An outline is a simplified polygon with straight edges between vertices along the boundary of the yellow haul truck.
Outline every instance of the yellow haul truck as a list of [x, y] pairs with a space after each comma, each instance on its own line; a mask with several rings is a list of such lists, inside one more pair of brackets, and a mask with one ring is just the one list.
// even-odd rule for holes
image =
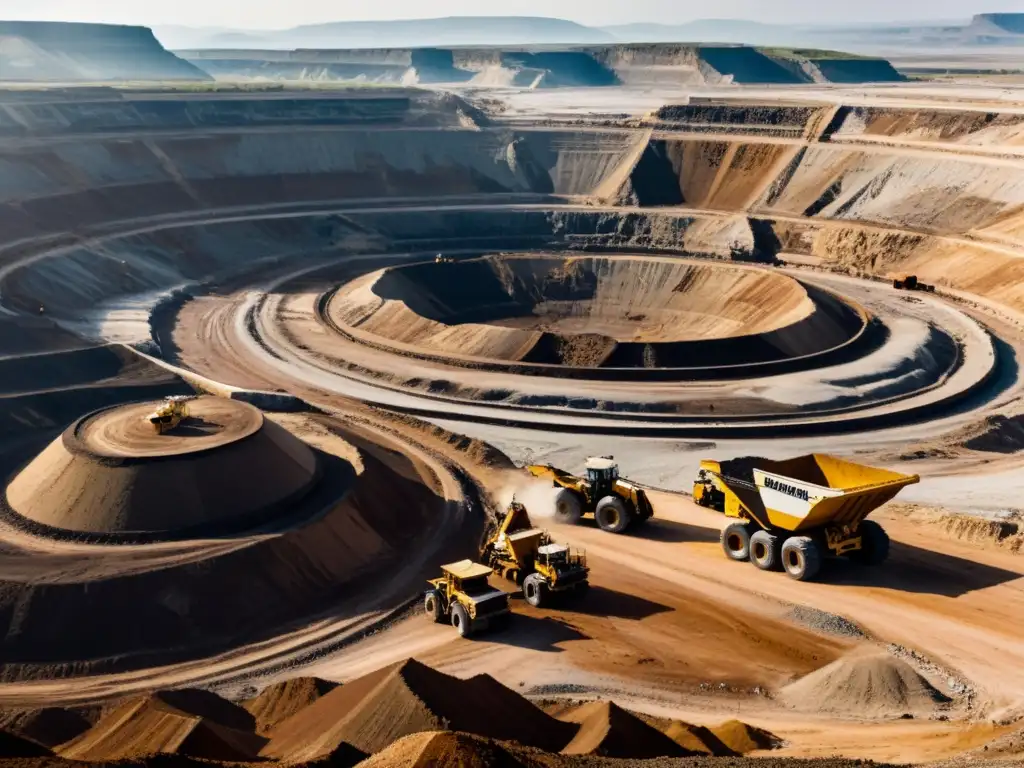
[[490, 568], [473, 562], [469, 559], [441, 566], [442, 577], [429, 580], [431, 587], [424, 596], [424, 608], [427, 618], [434, 622], [449, 621], [461, 637], [468, 637], [482, 630], [501, 628], [507, 620], [510, 611], [507, 593], [490, 586], [488, 579], [492, 572]]
[[866, 466], [823, 454], [812, 454], [778, 462], [756, 457], [722, 462], [703, 460], [692, 490], [696, 503], [722, 512], [734, 520], [722, 531], [721, 540], [726, 556], [737, 561], [749, 560], [761, 570], [784, 569], [792, 578], [803, 581], [815, 578], [825, 556], [845, 556], [871, 566], [885, 561], [889, 552], [889, 537], [878, 523], [865, 519], [875, 509], [892, 499], [903, 487], [919, 482], [919, 477]]

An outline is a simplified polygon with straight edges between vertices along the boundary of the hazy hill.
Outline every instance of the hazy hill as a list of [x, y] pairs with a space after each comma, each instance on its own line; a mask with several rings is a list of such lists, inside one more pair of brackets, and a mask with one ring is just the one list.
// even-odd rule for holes
[[0, 22], [0, 81], [85, 81], [210, 80], [209, 75], [164, 49], [148, 28], [131, 26], [53, 22]]
[[336, 22], [301, 26], [285, 30], [264, 32], [171, 26], [155, 28], [156, 34], [165, 45], [174, 49], [218, 48], [262, 48], [285, 49], [299, 48], [340, 49], [367, 48], [396, 48], [436, 46], [539, 44], [591, 44], [615, 41], [615, 37], [608, 32], [561, 19], [532, 17], [450, 17], [432, 19], [355, 22]]

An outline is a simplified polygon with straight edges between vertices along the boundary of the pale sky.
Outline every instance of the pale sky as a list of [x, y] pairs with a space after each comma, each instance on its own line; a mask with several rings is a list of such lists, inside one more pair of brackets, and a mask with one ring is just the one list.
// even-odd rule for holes
[[152, 25], [224, 26], [246, 29], [281, 29], [303, 24], [331, 21], [438, 17], [452, 15], [524, 15], [561, 17], [592, 26], [636, 22], [680, 23], [699, 18], [739, 18], [782, 23], [817, 23], [968, 18], [978, 12], [1024, 11], [1021, 0], [984, 0], [983, 4], [964, 0], [783, 0], [671, 0], [514, 0], [504, 3], [487, 0], [378, 0], [374, 2], [346, 0], [0, 0], [0, 19], [60, 20]]

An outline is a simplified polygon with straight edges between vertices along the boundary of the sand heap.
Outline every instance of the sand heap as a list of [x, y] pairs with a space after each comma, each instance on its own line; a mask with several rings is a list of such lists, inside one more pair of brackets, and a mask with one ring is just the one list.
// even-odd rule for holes
[[561, 722], [547, 715], [527, 700], [486, 675], [464, 680], [442, 674], [412, 659], [389, 666], [339, 687], [279, 725], [271, 734], [271, 741], [261, 753], [261, 757], [294, 762], [320, 760], [345, 742], [366, 753], [377, 753], [404, 736], [427, 731], [457, 730], [503, 740], [511, 740], [557, 752], [569, 742], [577, 729], [575, 725]]
[[807, 710], [830, 712], [835, 714], [862, 717], [894, 717], [905, 713], [926, 714], [933, 712], [938, 705], [948, 700], [908, 664], [885, 653], [856, 654], [839, 659], [783, 688], [780, 692], [780, 699], [791, 706]]
[[255, 718], [244, 709], [210, 692], [194, 689], [186, 689], [159, 693], [130, 700], [116, 707], [105, 715], [90, 729], [57, 751], [67, 759], [93, 762], [126, 760], [150, 755], [167, 754], [222, 761], [246, 761], [254, 759], [266, 740], [255, 734]]
[[41, 757], [52, 754], [50, 750], [24, 737], [5, 730], [0, 730], [0, 757], [7, 758], [28, 758]]
[[49, 748], [53, 748], [76, 738], [88, 730], [93, 725], [84, 715], [76, 711], [59, 707], [49, 707], [40, 709], [12, 712], [0, 717], [0, 726], [5, 730]]
[[536, 764], [518, 759], [509, 745], [503, 745], [496, 741], [467, 734], [446, 732], [425, 732], [404, 737], [385, 750], [361, 763], [359, 768], [517, 768]]
[[693, 754], [720, 757], [735, 756], [737, 753], [724, 744], [709, 728], [680, 721], [673, 721], [662, 732], [688, 752]]
[[745, 755], [754, 751], [774, 749], [782, 745], [782, 739], [767, 731], [737, 720], [731, 720], [711, 729], [712, 736], [734, 754]]
[[313, 703], [336, 688], [338, 684], [315, 677], [300, 677], [273, 684], [264, 689], [258, 696], [243, 703], [243, 707], [255, 717], [257, 734], [267, 735], [278, 725]]
[[10, 482], [4, 497], [14, 520], [51, 535], [155, 540], [216, 535], [265, 522], [303, 499], [319, 478], [316, 453], [280, 426], [265, 419], [259, 410], [245, 403], [206, 396], [190, 403], [191, 416], [170, 432], [157, 435], [145, 418], [159, 403], [141, 403], [102, 410], [76, 421]]
[[429, 262], [391, 268], [364, 275], [341, 287], [330, 301], [329, 314], [338, 327], [355, 339], [406, 354], [450, 358], [467, 362], [486, 360], [585, 367], [692, 367], [694, 354], [706, 365], [734, 365], [817, 353], [846, 342], [859, 328], [860, 317], [835, 306], [826, 311], [801, 283], [778, 273], [736, 265], [701, 263], [653, 256], [581, 257], [506, 254], [450, 263]]
[[584, 705], [562, 717], [565, 721], [579, 724], [580, 728], [573, 740], [561, 751], [565, 754], [583, 754], [622, 758], [648, 758], [686, 756], [696, 754], [683, 748], [675, 741], [637, 717], [610, 702], [595, 701]]

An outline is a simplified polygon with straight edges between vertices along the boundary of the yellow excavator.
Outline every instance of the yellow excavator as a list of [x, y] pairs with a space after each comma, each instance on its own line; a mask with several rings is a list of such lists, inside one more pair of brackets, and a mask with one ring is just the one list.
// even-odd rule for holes
[[185, 419], [189, 417], [189, 402], [197, 398], [193, 396], [170, 396], [161, 405], [145, 418], [159, 435], [174, 429]]
[[525, 468], [532, 475], [538, 478], [548, 480], [561, 489], [555, 499], [555, 517], [560, 523], [577, 524], [585, 514], [593, 514], [598, 525], [605, 532], [622, 533], [631, 528], [641, 525], [653, 516], [653, 508], [644, 490], [636, 484], [619, 476], [619, 468], [613, 456], [587, 458], [585, 467], [587, 476], [583, 478], [549, 465], [530, 465]]
[[520, 586], [525, 600], [534, 607], [541, 607], [548, 602], [551, 595], [560, 594], [580, 595], [589, 588], [589, 571], [585, 553], [571, 551], [569, 546], [553, 542], [548, 532], [534, 527], [525, 506], [513, 499], [506, 511], [498, 515], [497, 527], [483, 546], [481, 560], [496, 573]]

